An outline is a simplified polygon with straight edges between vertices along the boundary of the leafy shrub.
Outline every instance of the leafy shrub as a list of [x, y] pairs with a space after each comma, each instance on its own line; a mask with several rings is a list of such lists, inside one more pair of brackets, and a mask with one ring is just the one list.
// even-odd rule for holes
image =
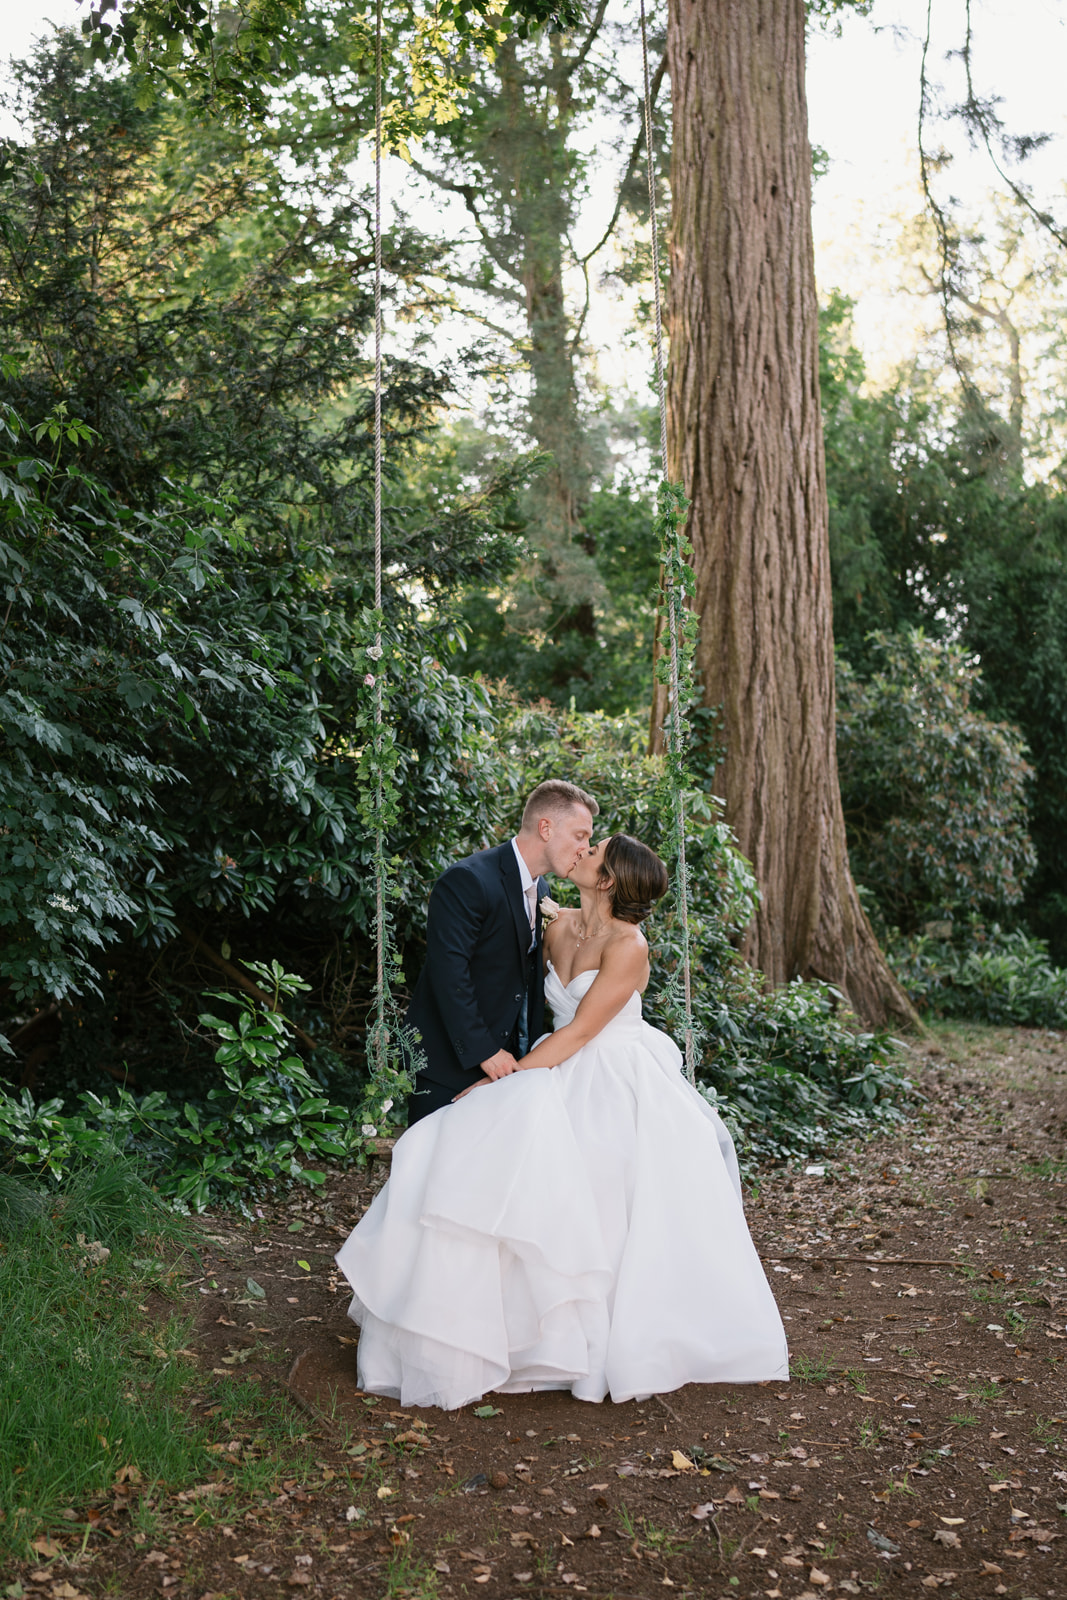
[[[127, 1015], [145, 1037], [131, 1073], [147, 1086], [186, 1065], [179, 1023], [193, 1022], [206, 959], [187, 956], [191, 943], [282, 957], [316, 984], [317, 1030], [359, 1059], [356, 1024], [366, 1003], [364, 936], [371, 904], [361, 759], [368, 645], [372, 640], [372, 432], [364, 338], [373, 318], [365, 209], [348, 173], [284, 174], [255, 133], [196, 117], [166, 93], [145, 103], [135, 77], [96, 69], [74, 36], [57, 36], [17, 69], [8, 105], [21, 129], [0, 151], [0, 347], [19, 356], [0, 365], [0, 996], [16, 1028], [41, 1004], [60, 1000], [61, 1049], [93, 1034], [72, 1075], [99, 1082], [99, 1059], [128, 1052], [110, 1024]], [[438, 420], [443, 378], [409, 360], [386, 363], [385, 633], [393, 726], [411, 806], [396, 838], [398, 924], [421, 899], [426, 872], [485, 832], [477, 795], [491, 792], [484, 694], [447, 668], [459, 642], [438, 600], [470, 578], [499, 579], [515, 557], [514, 497], [527, 465], [509, 464], [472, 494], [455, 484], [421, 506], [407, 499], [405, 465]], [[392, 294], [425, 265], [399, 237], [388, 249]]]
[[[846, 1016], [843, 997], [828, 986], [798, 981], [769, 993], [734, 948], [753, 912], [758, 891], [750, 866], [738, 850], [715, 797], [695, 789], [687, 795], [693, 1009], [698, 1045], [697, 1080], [734, 1132], [745, 1167], [766, 1159], [796, 1159], [848, 1132], [870, 1130], [897, 1120], [910, 1087], [899, 1070], [900, 1046], [886, 1033], [861, 1032]], [[609, 716], [511, 704], [506, 703], [499, 740], [525, 791], [547, 775], [566, 777], [591, 791], [602, 805], [596, 833], [631, 832], [656, 849], [665, 849], [669, 825], [661, 761], [645, 754], [645, 721], [637, 715]], [[643, 1008], [648, 1019], [680, 1038], [676, 985], [680, 956], [676, 908], [668, 896], [643, 926], [649, 941], [653, 975]]]
[[[20, 1225], [6, 1228], [0, 1255], [0, 1506], [0, 1551], [26, 1556], [30, 1539], [72, 1503], [110, 1488], [117, 1468], [134, 1462], [146, 1478], [190, 1476], [190, 1455], [202, 1473], [209, 1461], [202, 1440], [193, 1440], [180, 1400], [184, 1363], [177, 1353], [187, 1330], [174, 1319], [148, 1326], [136, 1307], [166, 1271], [157, 1256], [161, 1234], [176, 1240], [182, 1226], [145, 1187], [132, 1163], [114, 1158], [83, 1169], [62, 1188], [36, 1191], [44, 1205], [24, 1209]], [[124, 1293], [109, 1292], [100, 1285], [103, 1278], [123, 1285]]]
[[[687, 796], [692, 892], [693, 1005], [698, 1045], [698, 1078], [708, 1099], [719, 1106], [736, 1135], [746, 1167], [761, 1159], [795, 1159], [823, 1146], [840, 1133], [879, 1126], [896, 1117], [906, 1085], [897, 1068], [894, 1040], [851, 1027], [840, 996], [824, 985], [800, 983], [768, 993], [733, 946], [754, 910], [756, 886], [713, 797], [696, 789]], [[241, 995], [226, 997], [239, 1009], [236, 1023], [205, 1014], [200, 1020], [222, 1040], [214, 1056], [222, 1079], [200, 1102], [179, 1101], [160, 1090], [137, 1097], [124, 1088], [105, 1095], [83, 1090], [74, 1115], [57, 1098], [35, 1105], [29, 1093], [0, 1100], [0, 1146], [21, 1167], [60, 1173], [118, 1147], [138, 1157], [164, 1196], [198, 1210], [220, 1199], [242, 1203], [278, 1179], [318, 1182], [316, 1163], [358, 1157], [364, 1141], [400, 1117], [402, 1090], [357, 1112], [330, 1102], [291, 1049], [288, 1025], [278, 1012]], [[598, 832], [626, 830], [662, 848], [666, 823], [662, 761], [646, 756], [640, 719], [524, 706], [499, 690], [491, 698], [497, 721], [495, 760], [500, 782], [478, 798], [475, 818], [494, 821], [490, 835], [469, 839], [468, 849], [503, 835], [514, 822], [521, 797], [548, 773], [587, 786], [603, 802]], [[677, 998], [679, 951], [676, 911], [668, 898], [646, 925], [654, 970], [645, 1008], [650, 1019], [679, 1037]], [[251, 967], [267, 988], [295, 999], [303, 984], [273, 967]], [[424, 864], [413, 869], [424, 896], [435, 873]], [[413, 938], [406, 954], [413, 970], [422, 954]], [[453, 800], [462, 815], [462, 792]]]
[[900, 1044], [885, 1031], [869, 1032], [853, 1027], [842, 1009], [842, 996], [827, 985], [797, 980], [768, 994], [753, 984], [747, 999], [735, 993], [731, 1005], [716, 1004], [706, 984], [697, 984], [698, 1005], [704, 1012], [704, 1032], [711, 1046], [700, 1069], [702, 1092], [719, 1111], [736, 1138], [743, 1164], [750, 1167], [760, 1160], [789, 1160], [824, 1149], [844, 1135], [869, 1134], [902, 1120], [913, 1088], [900, 1069]]
[[[158, 1193], [180, 1208], [202, 1211], [214, 1201], [236, 1203], [247, 1212], [251, 1200], [282, 1179], [320, 1185], [326, 1174], [307, 1163], [318, 1160], [335, 1162], [359, 1154], [365, 1134], [350, 1108], [332, 1105], [319, 1091], [299, 1056], [291, 1053], [291, 1028], [280, 1011], [246, 996], [214, 995], [238, 1008], [235, 1023], [206, 1013], [199, 1020], [222, 1040], [215, 1054], [222, 1085], [210, 1090], [202, 1107], [159, 1090], [139, 1098], [123, 1087], [108, 1097], [87, 1091], [78, 1096], [81, 1111], [71, 1116], [59, 1099], [36, 1104], [26, 1089], [19, 1098], [0, 1094], [0, 1154], [6, 1163], [77, 1184], [85, 1167], [114, 1160], [117, 1154], [136, 1159]], [[276, 965], [251, 969], [273, 988], [273, 1003], [308, 986]]]
[[1019, 730], [972, 711], [969, 699], [980, 674], [958, 646], [930, 639], [919, 629], [873, 636], [870, 644], [881, 667], [862, 681], [845, 662], [839, 662], [837, 745], [842, 794], [853, 873], [875, 898], [885, 923], [913, 932], [925, 919], [971, 913], [999, 914], [1019, 904], [1036, 858], [1026, 827], [1026, 787], [1031, 775]]
[[988, 926], [972, 921], [951, 938], [921, 935], [891, 940], [887, 953], [897, 976], [917, 1007], [939, 1015], [961, 1017], [996, 1024], [1059, 1028], [1067, 1028], [1067, 969], [1056, 967], [1050, 960], [1047, 943], [1020, 930], [1004, 931], [996, 924]]
[[[278, 1406], [276, 1390], [263, 1393], [255, 1379], [213, 1379], [213, 1396], [221, 1405], [199, 1413], [188, 1404], [192, 1383], [202, 1393], [203, 1375], [189, 1359], [190, 1316], [144, 1316], [144, 1303], [152, 1292], [173, 1299], [187, 1276], [199, 1241], [190, 1224], [167, 1209], [144, 1183], [138, 1163], [111, 1155], [73, 1171], [60, 1185], [8, 1179], [8, 1194], [16, 1183], [24, 1200], [19, 1217], [3, 1223], [0, 1197], [0, 1567], [10, 1576], [14, 1559], [41, 1563], [34, 1542], [47, 1531], [89, 1538], [95, 1514], [88, 1509], [124, 1485], [135, 1518], [159, 1499], [212, 1479], [217, 1487], [219, 1515], [231, 1521], [235, 1490], [262, 1491], [264, 1464], [272, 1439], [286, 1442], [285, 1471], [303, 1472], [306, 1452], [293, 1442], [306, 1430], [306, 1418]], [[239, 1463], [219, 1448], [238, 1428], [254, 1445]], [[72, 1526], [70, 1507], [81, 1515]]]

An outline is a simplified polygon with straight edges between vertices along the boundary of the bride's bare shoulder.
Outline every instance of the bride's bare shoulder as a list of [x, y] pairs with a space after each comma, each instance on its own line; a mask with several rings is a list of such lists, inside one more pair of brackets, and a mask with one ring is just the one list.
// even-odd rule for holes
[[621, 952], [647, 954], [647, 941], [639, 925], [620, 922], [613, 927], [609, 943], [613, 945]]
[[579, 914], [574, 908], [559, 908], [557, 916], [546, 926], [544, 936], [546, 945], [551, 949], [561, 935], [568, 937], [574, 937], [573, 931], [577, 923]]
[[648, 968], [647, 942], [639, 927], [633, 924], [617, 923], [605, 943], [602, 958], [602, 966], [609, 966], [614, 972], [632, 972]]

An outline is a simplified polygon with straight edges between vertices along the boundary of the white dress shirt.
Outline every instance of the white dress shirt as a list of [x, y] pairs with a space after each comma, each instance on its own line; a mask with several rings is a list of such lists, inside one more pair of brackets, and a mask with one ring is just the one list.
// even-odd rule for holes
[[536, 902], [536, 881], [533, 877], [519, 849], [517, 838], [513, 838], [511, 842], [519, 869], [520, 881], [525, 901], [527, 912], [527, 917], [531, 930], [535, 930]]

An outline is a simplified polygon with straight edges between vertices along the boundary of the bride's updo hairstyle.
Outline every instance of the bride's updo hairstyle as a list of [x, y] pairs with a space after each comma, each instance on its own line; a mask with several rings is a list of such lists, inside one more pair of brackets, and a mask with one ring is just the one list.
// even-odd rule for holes
[[604, 848], [601, 865], [601, 877], [613, 879], [611, 914], [616, 920], [638, 925], [650, 915], [656, 903], [669, 889], [669, 877], [665, 865], [653, 850], [634, 837], [621, 833], [610, 836]]

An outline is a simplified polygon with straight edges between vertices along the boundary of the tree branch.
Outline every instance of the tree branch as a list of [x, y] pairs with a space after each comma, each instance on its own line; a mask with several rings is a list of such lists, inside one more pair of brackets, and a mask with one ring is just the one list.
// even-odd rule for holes
[[[200, 953], [214, 966], [244, 990], [271, 1010], [276, 1011], [277, 1007], [269, 996], [244, 973], [207, 944], [200, 935], [196, 934], [185, 924], [179, 923], [179, 930], [186, 941], [193, 947], [194, 953]], [[307, 1049], [314, 1051], [317, 1047], [315, 1041], [291, 1019], [285, 1018], [288, 1025]]]
[[577, 54], [569, 60], [562, 63], [562, 72], [566, 77], [570, 77], [583, 65], [600, 30], [607, 10], [607, 0], [600, 0], [596, 14], [591, 23], [584, 42]]
[[[632, 147], [618, 187], [617, 201], [610, 222], [602, 237], [588, 253], [578, 259], [578, 264], [583, 267], [601, 250], [613, 233], [620, 217], [626, 187], [630, 180], [644, 144], [645, 137], [644, 120], [642, 115], [637, 136]], [[650, 84], [650, 99], [654, 107], [665, 74], [666, 66], [666, 54], [660, 60]]]
[[510, 270], [496, 242], [483, 222], [476, 202], [478, 191], [474, 185], [457, 183], [425, 166], [414, 157], [410, 157], [410, 166], [428, 181], [436, 186], [461, 197], [469, 214], [473, 220], [487, 252], [502, 271], [517, 279], [518, 275]]

